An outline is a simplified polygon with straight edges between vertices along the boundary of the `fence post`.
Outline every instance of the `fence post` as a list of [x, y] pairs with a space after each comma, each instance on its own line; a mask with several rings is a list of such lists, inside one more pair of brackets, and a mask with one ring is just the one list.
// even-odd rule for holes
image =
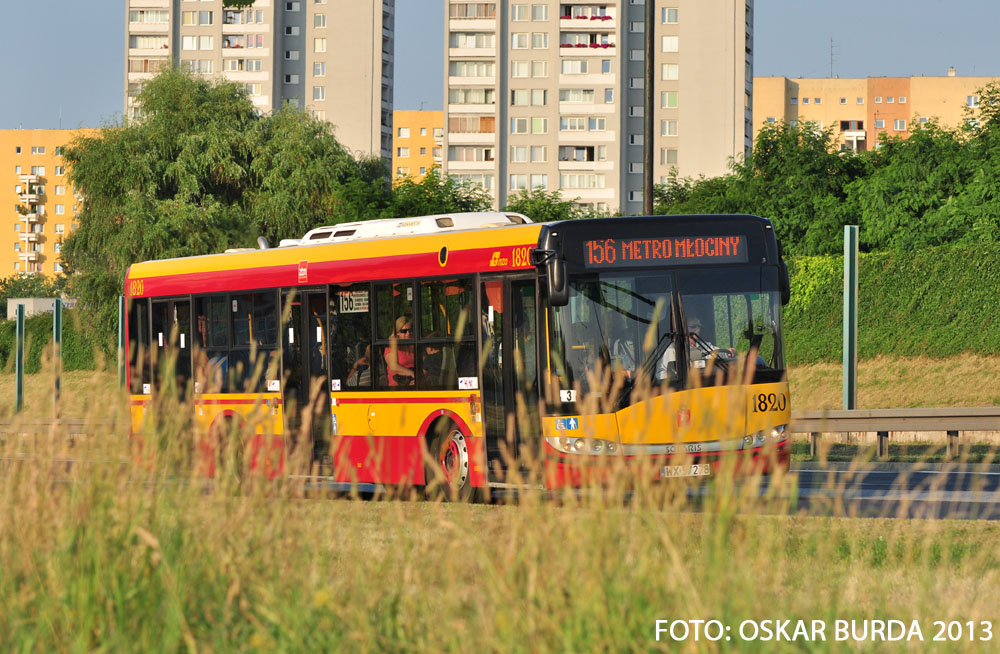
[[810, 432], [810, 456], [813, 457], [817, 456], [819, 448], [818, 443], [820, 436], [820, 432]]
[[53, 355], [54, 379], [53, 419], [58, 422], [60, 415], [60, 400], [62, 361], [61, 348], [62, 322], [62, 302], [60, 298], [56, 298], [54, 302], [53, 319]]
[[15, 383], [15, 412], [19, 412], [23, 406], [23, 387], [24, 365], [24, 317], [25, 309], [23, 304], [18, 304], [16, 315], [16, 334], [15, 357], [16, 378]]
[[858, 322], [858, 226], [844, 226], [844, 272], [843, 339], [843, 408], [848, 410], [857, 409], [857, 344]]
[[124, 388], [126, 380], [125, 353], [126, 325], [125, 299], [124, 296], [119, 296], [118, 309], [118, 363], [119, 389]]
[[958, 450], [959, 444], [958, 440], [959, 432], [956, 430], [949, 430], [947, 433], [947, 449], [946, 454], [948, 459], [956, 458], [958, 455]]
[[887, 458], [889, 453], [888, 451], [889, 443], [889, 431], [881, 431], [877, 432], [878, 442], [877, 451], [878, 458], [883, 459]]

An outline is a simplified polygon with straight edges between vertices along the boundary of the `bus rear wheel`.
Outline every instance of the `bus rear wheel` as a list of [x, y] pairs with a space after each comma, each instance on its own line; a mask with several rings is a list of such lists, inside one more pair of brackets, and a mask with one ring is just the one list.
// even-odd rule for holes
[[449, 422], [438, 429], [429, 446], [429, 455], [432, 461], [425, 464], [425, 494], [428, 499], [440, 499], [465, 502], [475, 501], [476, 489], [471, 485], [470, 472], [471, 463], [468, 442], [465, 436], [455, 424]]

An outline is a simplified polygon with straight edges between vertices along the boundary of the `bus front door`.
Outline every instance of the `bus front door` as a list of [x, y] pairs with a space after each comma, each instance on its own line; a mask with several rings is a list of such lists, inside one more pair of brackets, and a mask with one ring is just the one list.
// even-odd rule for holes
[[283, 356], [282, 361], [282, 400], [287, 434], [293, 453], [300, 444], [309, 444], [312, 449], [308, 455], [311, 461], [322, 461], [328, 453], [331, 430], [331, 418], [327, 355], [328, 324], [326, 291], [289, 289], [282, 292], [282, 316], [288, 318], [282, 329]]
[[156, 300], [152, 302], [151, 320], [152, 324], [154, 388], [175, 392], [180, 400], [188, 397], [191, 374], [191, 320], [190, 299], [186, 299]]
[[481, 286], [482, 394], [487, 461], [492, 481], [506, 481], [503, 471], [522, 469], [536, 461], [540, 453], [538, 403], [537, 326], [536, 282], [533, 277], [482, 279]]

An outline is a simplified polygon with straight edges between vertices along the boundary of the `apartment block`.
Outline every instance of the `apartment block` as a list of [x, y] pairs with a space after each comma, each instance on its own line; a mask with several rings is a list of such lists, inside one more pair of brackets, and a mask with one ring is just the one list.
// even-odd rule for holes
[[[494, 195], [498, 207], [521, 189], [543, 188], [596, 210], [634, 214], [642, 211], [645, 79], [645, 5], [643, 0], [503, 0], [496, 2], [446, 1], [444, 170], [450, 176], [482, 185]], [[745, 157], [752, 143], [752, 0], [646, 0], [655, 3], [654, 40], [654, 182], [666, 183], [672, 171], [683, 177], [726, 174], [732, 159]]]
[[376, 153], [391, 161], [394, 21], [394, 0], [258, 0], [248, 9], [226, 9], [222, 0], [126, 0], [126, 45], [125, 116], [135, 117], [134, 99], [146, 81], [168, 65], [176, 65], [202, 76], [221, 77], [244, 84], [256, 108], [264, 114], [288, 104], [311, 111], [312, 116], [332, 122], [338, 140], [357, 154]]
[[76, 226], [82, 200], [68, 180], [62, 149], [78, 136], [96, 135], [100, 130], [72, 130], [52, 129], [26, 130], [0, 130], [0, 208], [0, 233], [8, 233], [7, 246], [0, 238], [0, 278], [20, 273], [43, 274], [51, 278], [62, 271], [60, 257], [63, 240]]
[[396, 178], [411, 178], [418, 182], [435, 166], [440, 167], [442, 162], [443, 126], [443, 111], [403, 110], [395, 110], [393, 117], [394, 130], [392, 170]]
[[765, 124], [785, 121], [790, 123], [809, 122], [822, 129], [831, 128], [842, 151], [864, 151], [876, 147], [883, 135], [907, 138], [915, 126], [935, 119], [944, 127], [955, 128], [970, 118], [968, 111], [978, 108], [980, 89], [993, 82], [1000, 81], [999, 77], [961, 77], [952, 67], [945, 76], [838, 78], [805, 78], [761, 77], [754, 79], [754, 139]]

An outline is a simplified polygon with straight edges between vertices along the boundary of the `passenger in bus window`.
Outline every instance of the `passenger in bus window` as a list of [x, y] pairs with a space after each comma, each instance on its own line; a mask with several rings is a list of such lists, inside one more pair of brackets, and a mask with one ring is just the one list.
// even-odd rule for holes
[[398, 341], [403, 340], [412, 341], [413, 336], [412, 329], [412, 322], [408, 316], [399, 316], [395, 322], [395, 331], [390, 340], [390, 346], [385, 348], [384, 355], [387, 366], [388, 385], [392, 387], [413, 385], [415, 377], [414, 369], [415, 359], [414, 345], [399, 345]]

